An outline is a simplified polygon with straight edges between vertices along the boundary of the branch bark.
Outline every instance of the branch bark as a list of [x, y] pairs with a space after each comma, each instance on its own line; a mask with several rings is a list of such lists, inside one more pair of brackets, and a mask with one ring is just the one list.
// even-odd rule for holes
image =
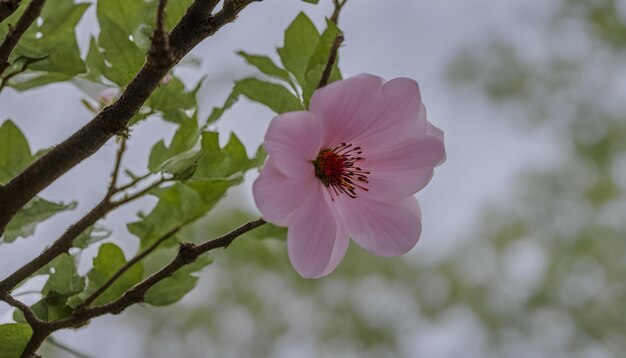
[[234, 21], [239, 13], [254, 0], [232, 0], [225, 3], [220, 11], [212, 15], [205, 11], [213, 9], [219, 1], [196, 0], [170, 34], [169, 39], [172, 60], [166, 63], [150, 60], [150, 56], [118, 100], [98, 113], [94, 119], [63, 142], [53, 148], [5, 185], [0, 192], [0, 229], [0, 234], [14, 215], [34, 196], [80, 162], [93, 154], [113, 136], [125, 130], [130, 119], [139, 109], [158, 85], [160, 81], [170, 70], [177, 63], [192, 49], [203, 40], [218, 31], [224, 25]]
[[1, 23], [7, 18], [12, 15], [19, 6], [21, 1], [19, 0], [0, 0], [0, 23]]
[[[9, 28], [9, 31], [6, 36], [0, 47], [0, 75], [9, 67], [8, 58], [16, 46], [19, 40], [26, 31], [40, 14], [44, 5], [46, 0], [32, 0], [18, 21], [15, 26]], [[12, 3], [9, 0], [7, 4]]]
[[[121, 298], [109, 303], [94, 307], [81, 306], [70, 317], [50, 322], [42, 322], [38, 328], [33, 330], [33, 335], [21, 357], [26, 358], [35, 357], [36, 351], [50, 333], [55, 331], [68, 328], [79, 328], [93, 318], [109, 314], [119, 314], [131, 305], [142, 302], [147, 291], [163, 280], [169, 277], [181, 268], [196, 261], [199, 256], [216, 248], [226, 248], [238, 237], [266, 223], [262, 218], [247, 223], [222, 236], [202, 244], [195, 245], [190, 243], [180, 245], [178, 253], [171, 262], [160, 270], [145, 279], [126, 292]], [[137, 261], [143, 258], [140, 253]]]

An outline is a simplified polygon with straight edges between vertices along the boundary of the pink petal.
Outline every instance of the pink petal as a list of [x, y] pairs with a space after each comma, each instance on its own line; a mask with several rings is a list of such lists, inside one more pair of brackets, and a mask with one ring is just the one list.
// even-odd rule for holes
[[267, 161], [259, 176], [255, 181], [253, 185], [253, 194], [255, 202], [265, 220], [280, 226], [287, 226], [287, 220], [290, 214], [302, 206], [307, 198], [308, 188], [315, 186], [318, 182], [313, 173], [302, 179], [290, 179], [277, 169], [271, 157]]
[[343, 224], [339, 221], [337, 221], [337, 232], [333, 249], [330, 260], [323, 272], [315, 277], [318, 278], [323, 277], [329, 274], [335, 270], [339, 264], [343, 259], [347, 251], [349, 244], [349, 238], [348, 233]]
[[288, 255], [293, 266], [300, 275], [306, 278], [315, 278], [326, 274], [327, 269], [335, 263], [330, 261], [333, 255], [337, 233], [337, 225], [334, 212], [329, 203], [328, 196], [322, 183], [318, 181], [314, 188], [306, 188], [308, 195], [302, 206], [289, 217], [289, 225], [287, 243]]
[[270, 157], [278, 169], [288, 177], [297, 178], [302, 178], [307, 177], [315, 171], [311, 161], [315, 160], [321, 148], [321, 129], [320, 122], [311, 112], [298, 111], [285, 113], [274, 118], [271, 122], [265, 137], [264, 143], [264, 147]]
[[383, 80], [378, 77], [364, 74], [335, 82], [315, 91], [310, 102], [310, 110], [322, 121], [323, 133], [322, 146], [331, 147], [343, 142], [349, 142], [367, 129], [373, 119], [382, 90]]
[[406, 78], [396, 78], [384, 84], [380, 98], [375, 112], [374, 119], [369, 125], [366, 131], [361, 134], [355, 144], [367, 147], [371, 149], [375, 149], [381, 146], [386, 146], [396, 141], [400, 141], [413, 135], [420, 133], [424, 133], [426, 128], [426, 112], [421, 100], [420, 90], [416, 81]]
[[375, 254], [382, 256], [398, 256], [404, 254], [414, 247], [418, 240], [421, 233], [421, 222], [419, 210], [415, 197], [410, 197], [394, 203], [387, 203], [377, 202], [359, 197], [354, 199], [344, 197], [335, 201], [339, 212], [345, 225], [353, 240], [359, 245]]
[[367, 152], [361, 166], [370, 172], [368, 176], [369, 183], [367, 187], [369, 192], [360, 191], [358, 195], [383, 201], [395, 201], [414, 194], [423, 188], [431, 179], [433, 175], [433, 168], [445, 158], [445, 150], [443, 142], [437, 138], [426, 135], [411, 138], [390, 146], [384, 150], [379, 148], [380, 152]]

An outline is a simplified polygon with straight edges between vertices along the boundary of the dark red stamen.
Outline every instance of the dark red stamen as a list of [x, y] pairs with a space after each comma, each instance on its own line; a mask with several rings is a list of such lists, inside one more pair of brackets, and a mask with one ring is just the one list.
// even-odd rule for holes
[[[337, 196], [343, 193], [352, 198], [357, 198], [357, 189], [368, 191], [364, 184], [369, 184], [367, 175], [371, 173], [355, 165], [356, 163], [365, 160], [361, 156], [362, 152], [361, 147], [353, 147], [353, 144], [342, 143], [331, 149], [328, 148], [321, 150], [316, 159], [312, 162], [315, 168], [315, 175], [322, 181], [326, 187], [332, 188], [334, 192]], [[334, 200], [332, 193], [330, 199]]]

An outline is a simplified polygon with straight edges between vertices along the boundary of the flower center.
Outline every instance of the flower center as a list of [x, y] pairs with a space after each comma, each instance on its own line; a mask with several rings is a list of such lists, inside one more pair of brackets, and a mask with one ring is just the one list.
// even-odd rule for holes
[[[352, 144], [343, 143], [331, 149], [327, 148], [320, 151], [316, 159], [312, 162], [315, 168], [315, 173], [325, 186], [332, 189], [337, 196], [343, 193], [352, 198], [357, 198], [357, 189], [368, 191], [365, 185], [369, 183], [367, 176], [371, 173], [355, 165], [359, 162], [363, 160], [361, 147], [353, 147]], [[332, 193], [330, 199], [334, 200]]]

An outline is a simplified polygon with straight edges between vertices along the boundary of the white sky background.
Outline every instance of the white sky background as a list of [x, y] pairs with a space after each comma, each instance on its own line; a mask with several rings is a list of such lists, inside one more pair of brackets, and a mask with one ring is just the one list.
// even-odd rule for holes
[[[486, 204], [505, 201], [514, 193], [517, 175], [524, 170], [549, 166], [555, 159], [551, 133], [526, 130], [511, 125], [515, 113], [490, 107], [481, 96], [451, 91], [443, 76], [446, 66], [461, 47], [480, 44], [485, 36], [496, 33], [512, 36], [531, 52], [537, 39], [536, 24], [551, 12], [547, 1], [536, 0], [452, 0], [448, 1], [390, 0], [350, 0], [339, 20], [346, 38], [340, 53], [340, 64], [345, 78], [365, 71], [389, 79], [402, 76], [416, 79], [420, 84], [429, 120], [445, 131], [448, 159], [436, 172], [434, 179], [418, 196], [423, 210], [423, 235], [412, 255], [437, 259], [466, 236]], [[209, 74], [199, 97], [201, 119], [205, 119], [213, 106], [222, 104], [230, 89], [231, 81], [255, 73], [234, 52], [241, 49], [251, 53], [268, 54], [277, 59], [274, 49], [282, 44], [283, 31], [302, 8], [321, 28], [325, 17], [332, 12], [330, 0], [321, 0], [322, 5], [314, 6], [295, 0], [265, 0], [246, 9], [235, 23], [227, 25], [213, 37], [205, 41], [192, 53], [203, 60], [202, 71], [183, 69], [176, 73], [192, 83], [203, 74]], [[89, 210], [104, 194], [112, 166], [115, 146], [111, 140], [98, 152], [44, 191], [43, 197], [53, 200], [79, 200], [79, 207], [72, 212], [60, 214], [37, 228], [36, 235], [9, 245], [0, 246], [0, 277], [4, 277], [35, 255], [74, 221]], [[0, 95], [0, 122], [10, 117], [26, 135], [34, 151], [56, 144], [88, 122], [92, 117], [78, 101], [85, 96], [73, 86], [56, 84], [21, 94], [7, 88]], [[224, 116], [219, 125], [224, 140], [229, 130], [235, 131], [252, 154], [261, 141], [272, 114], [268, 109], [242, 100]], [[168, 139], [175, 127], [153, 118], [133, 131], [125, 164], [138, 173], [144, 173], [150, 147], [165, 133]], [[118, 357], [116, 353], [127, 352], [130, 346], [94, 348], [98, 327], [113, 330], [111, 343], [128, 334], [111, 319], [101, 318], [102, 322], [93, 324], [91, 329], [61, 335], [68, 341], [99, 358]], [[124, 224], [132, 220], [137, 209], [150, 210], [151, 200], [129, 205], [107, 217], [105, 225], [115, 229], [114, 240], [122, 244], [128, 256], [137, 248], [137, 241], [126, 232]], [[94, 7], [87, 12], [78, 29], [79, 42], [83, 48], [87, 45], [90, 33], [97, 29]], [[252, 207], [251, 184], [257, 173], [250, 173], [248, 182], [236, 191]], [[0, 304], [0, 321], [9, 320], [8, 308]]]

